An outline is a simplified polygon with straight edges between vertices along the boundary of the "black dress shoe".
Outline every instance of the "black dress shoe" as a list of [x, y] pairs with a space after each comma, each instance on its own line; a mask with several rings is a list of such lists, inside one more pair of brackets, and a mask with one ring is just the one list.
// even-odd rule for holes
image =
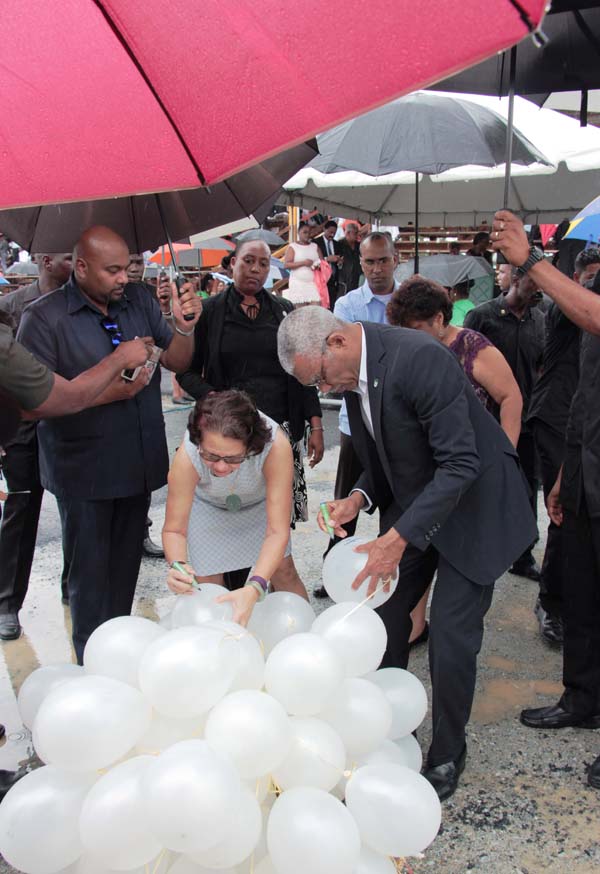
[[144, 539], [143, 544], [143, 554], [148, 557], [155, 558], [164, 558], [164, 550], [159, 546], [153, 542], [148, 534]]
[[594, 728], [600, 727], [600, 714], [584, 717], [566, 710], [559, 704], [544, 707], [527, 709], [521, 711], [520, 718], [521, 723], [528, 727], [543, 729], [559, 729], [567, 727]]
[[525, 563], [517, 562], [513, 564], [509, 571], [511, 574], [527, 578], [538, 583], [541, 578], [541, 572], [539, 566], [534, 562]]
[[9, 613], [0, 615], [0, 639], [5, 640], [13, 640], [19, 638], [21, 631], [21, 627], [16, 613]]
[[588, 774], [588, 784], [594, 788], [600, 789], [600, 756], [595, 760], [590, 767]]
[[535, 605], [534, 612], [538, 620], [540, 633], [543, 639], [554, 647], [561, 647], [563, 642], [563, 626], [562, 619], [547, 612], [542, 606], [538, 598]]
[[409, 649], [413, 649], [415, 647], [428, 641], [429, 637], [429, 624], [426, 620], [424, 627], [422, 631], [416, 638], [409, 642]]
[[25, 775], [25, 771], [14, 772], [5, 770], [0, 770], [0, 801], [2, 800], [12, 786]]
[[327, 591], [323, 585], [322, 585], [313, 589], [312, 593], [315, 598], [320, 599], [328, 598], [329, 596]]
[[464, 770], [466, 761], [466, 744], [462, 752], [456, 760], [445, 763], [432, 767], [428, 767], [424, 770], [423, 775], [433, 787], [438, 795], [440, 801], [447, 799], [455, 792], [458, 785], [460, 776]]

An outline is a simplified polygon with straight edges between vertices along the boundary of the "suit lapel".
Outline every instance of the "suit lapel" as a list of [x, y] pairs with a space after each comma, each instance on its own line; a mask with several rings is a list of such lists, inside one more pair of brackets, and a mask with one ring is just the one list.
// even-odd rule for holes
[[388, 481], [391, 487], [392, 481], [390, 465], [384, 448], [381, 423], [382, 417], [383, 392], [387, 369], [385, 362], [386, 353], [378, 329], [368, 323], [363, 323], [367, 345], [367, 369], [369, 402], [375, 442], [381, 463]]

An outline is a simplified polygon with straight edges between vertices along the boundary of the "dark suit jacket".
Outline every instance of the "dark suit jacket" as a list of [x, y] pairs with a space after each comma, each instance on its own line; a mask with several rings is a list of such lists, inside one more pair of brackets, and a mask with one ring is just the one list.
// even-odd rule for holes
[[497, 423], [477, 398], [455, 357], [439, 342], [420, 331], [380, 325], [362, 322], [366, 337], [369, 398], [375, 441], [371, 438], [363, 422], [359, 395], [351, 391], [345, 394], [354, 447], [365, 469], [357, 484], [381, 510], [383, 529], [393, 525], [402, 537], [422, 551], [432, 544], [455, 568], [474, 583], [491, 585], [534, 540], [536, 529], [516, 451]]
[[[223, 370], [220, 351], [227, 310], [228, 295], [233, 293], [230, 287], [221, 293], [203, 301], [202, 315], [196, 325], [194, 354], [188, 372], [177, 374], [178, 381], [184, 390], [196, 399], [200, 399], [213, 390], [221, 391], [229, 388]], [[290, 427], [294, 441], [302, 439], [306, 423], [312, 417], [322, 415], [317, 389], [303, 386], [293, 376], [288, 376], [288, 402]], [[294, 309], [293, 304], [287, 299], [268, 294], [277, 320], [281, 322], [287, 313]], [[279, 361], [275, 361], [273, 366], [280, 367]]]

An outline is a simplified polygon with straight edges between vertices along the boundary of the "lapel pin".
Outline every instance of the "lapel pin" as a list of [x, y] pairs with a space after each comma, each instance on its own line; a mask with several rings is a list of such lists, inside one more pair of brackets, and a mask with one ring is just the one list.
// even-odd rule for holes
[[379, 380], [376, 378], [375, 377], [373, 384], [374, 388], [377, 388], [379, 384]]

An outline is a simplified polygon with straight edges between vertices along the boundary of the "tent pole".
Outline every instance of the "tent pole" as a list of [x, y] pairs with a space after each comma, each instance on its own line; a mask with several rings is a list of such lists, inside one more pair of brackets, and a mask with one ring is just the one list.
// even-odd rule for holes
[[418, 171], [415, 175], [415, 221], [414, 225], [415, 229], [415, 239], [414, 262], [414, 272], [418, 274], [419, 268], [419, 174]]

